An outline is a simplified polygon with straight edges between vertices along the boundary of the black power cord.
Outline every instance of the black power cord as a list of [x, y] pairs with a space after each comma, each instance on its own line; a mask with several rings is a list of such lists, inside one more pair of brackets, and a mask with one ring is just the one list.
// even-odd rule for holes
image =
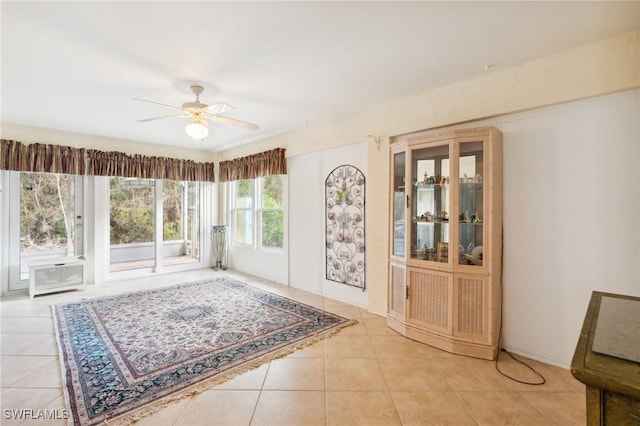
[[[500, 269], [501, 267], [500, 284], [500, 323], [498, 339], [498, 353], [495, 362], [495, 368], [501, 375], [515, 382], [527, 385], [542, 385], [546, 383], [546, 381], [543, 375], [525, 362], [519, 359], [502, 347], [502, 335], [504, 295], [504, 291], [502, 283], [504, 263], [504, 230], [502, 236], [502, 252]], [[500, 354], [504, 352], [517, 362], [525, 366], [542, 380], [535, 382], [530, 382], [518, 379], [500, 370], [499, 364]]]
[[[505, 349], [501, 349], [496, 358], [495, 363], [495, 368], [502, 376], [506, 377], [511, 380], [522, 384], [529, 385], [542, 385], [546, 383], [546, 381], [543, 375], [525, 362], [517, 358], [511, 353]], [[510, 356], [512, 359], [525, 366], [541, 379], [537, 382], [530, 382], [522, 380], [515, 378], [500, 370], [498, 362], [500, 357], [500, 352], [503, 352]]]

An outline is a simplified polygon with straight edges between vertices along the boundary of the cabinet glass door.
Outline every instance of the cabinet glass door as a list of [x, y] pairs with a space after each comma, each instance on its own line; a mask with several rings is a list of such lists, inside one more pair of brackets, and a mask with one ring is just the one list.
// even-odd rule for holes
[[394, 153], [393, 160], [393, 205], [392, 254], [396, 256], [405, 257], [405, 243], [406, 225], [405, 221], [406, 213], [406, 191], [405, 178], [406, 152]]
[[483, 221], [484, 217], [483, 194], [483, 141], [460, 143], [459, 170], [459, 231], [458, 242], [459, 264], [482, 266], [483, 262]]
[[450, 168], [449, 155], [449, 144], [427, 148], [412, 150], [412, 157], [412, 225], [411, 258], [445, 263], [449, 262], [449, 195], [449, 172]]

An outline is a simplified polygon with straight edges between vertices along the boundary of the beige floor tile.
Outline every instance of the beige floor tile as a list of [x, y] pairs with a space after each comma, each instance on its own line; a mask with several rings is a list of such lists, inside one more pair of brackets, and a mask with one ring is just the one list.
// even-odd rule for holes
[[51, 307], [49, 303], [39, 303], [39, 301], [27, 300], [6, 301], [2, 300], [0, 303], [0, 321], [4, 321], [2, 317], [51, 317], [52, 315]]
[[344, 335], [338, 332], [338, 334], [325, 341], [325, 351], [327, 358], [375, 358], [375, 354], [374, 349], [370, 341], [369, 337], [365, 336], [351, 335]]
[[357, 307], [351, 306], [346, 307], [329, 305], [330, 306], [324, 306], [323, 309], [334, 314], [339, 315], [345, 318], [359, 320], [361, 319], [360, 311]]
[[58, 350], [55, 335], [51, 334], [29, 333], [5, 333], [0, 335], [0, 355], [58, 355]]
[[[552, 424], [561, 425], [585, 424], [584, 385], [573, 378], [567, 369], [527, 360], [548, 382], [542, 386], [519, 385], [499, 375], [492, 362], [459, 356], [404, 338], [386, 327], [386, 318], [361, 308], [314, 294], [229, 270], [223, 272], [204, 269], [90, 286], [86, 292], [74, 291], [29, 299], [25, 294], [6, 297], [0, 300], [0, 351], [0, 397], [2, 408], [42, 409], [64, 409], [56, 343], [52, 325], [50, 304], [112, 295], [226, 275], [287, 297], [300, 300], [359, 322], [333, 336], [242, 374], [196, 396], [184, 398], [139, 421], [136, 425], [151, 426], [224, 424], [231, 426], [252, 424], [297, 425], [400, 425], [423, 425], [446, 424]], [[505, 360], [505, 370], [524, 376], [520, 366]], [[20, 424], [24, 420], [2, 419], [2, 425]], [[33, 421], [24, 424], [45, 424]]]
[[516, 361], [506, 353], [500, 352], [498, 360], [498, 366], [502, 372], [522, 382], [535, 383], [540, 383], [544, 380], [544, 384], [540, 385], [535, 385], [513, 382], [514, 389], [527, 392], [535, 391], [548, 392], [567, 392], [584, 391], [584, 385], [573, 378], [568, 370], [553, 366], [543, 364], [537, 361], [516, 355]]
[[368, 336], [366, 329], [360, 318], [357, 324], [351, 325], [340, 330], [339, 335], [344, 336], [351, 336], [355, 335], [360, 336]]
[[386, 335], [399, 336], [399, 334], [387, 326], [387, 320], [384, 318], [366, 318], [362, 320], [364, 324], [368, 334], [372, 336], [382, 336]]
[[321, 391], [262, 391], [258, 401], [251, 425], [256, 426], [325, 426], [326, 407], [325, 392]]
[[405, 358], [409, 359], [422, 358], [429, 358], [428, 351], [428, 346], [406, 338], [400, 335], [393, 336], [371, 336], [371, 343], [375, 350], [377, 357], [382, 358]]
[[384, 318], [386, 317], [373, 313], [369, 312], [366, 308], [359, 307], [360, 315], [363, 318], [371, 318], [376, 319], [374, 318], [381, 319], [379, 318]]
[[41, 412], [36, 411], [36, 416], [21, 423], [20, 426], [42, 426], [46, 424], [46, 426], [67, 426], [69, 418], [71, 414], [69, 410], [66, 408], [63, 396], [59, 396], [55, 400], [43, 407]]
[[477, 424], [473, 418], [466, 409], [454, 391], [440, 391], [438, 392], [393, 392], [392, 395], [399, 413], [403, 426], [446, 425], [456, 426], [471, 425]]
[[191, 398], [183, 398], [168, 405], [149, 415], [142, 418], [135, 423], [135, 426], [173, 426], [176, 420], [189, 402]]
[[47, 388], [62, 389], [61, 367], [58, 358], [56, 356], [54, 360], [36, 369], [36, 370], [20, 379], [19, 386], [25, 388]]
[[585, 394], [580, 392], [521, 392], [520, 394], [533, 406], [555, 425], [570, 426], [581, 426], [586, 424], [586, 403]]
[[212, 426], [249, 425], [255, 407], [260, 393], [256, 391], [214, 390], [209, 390], [192, 397], [188, 402], [173, 424], [175, 426], [183, 426], [206, 425]]
[[[302, 348], [297, 350], [286, 356], [289, 358], [325, 358], [325, 339]], [[339, 332], [343, 334], [343, 331]]]
[[21, 385], [20, 381], [30, 376], [46, 365], [57, 361], [58, 357], [56, 356], [2, 356], [0, 359], [1, 370], [0, 368], [0, 387], [4, 388], [11, 387], [15, 387]]
[[219, 390], [223, 389], [230, 390], [260, 390], [264, 383], [269, 366], [268, 363], [257, 368], [244, 373], [232, 378], [227, 381], [215, 386], [215, 389]]
[[388, 389], [377, 359], [364, 358], [360, 359], [350, 358], [346, 359], [326, 359], [326, 389], [337, 391], [385, 391]]
[[534, 426], [547, 425], [552, 424], [542, 414], [531, 405], [527, 401], [519, 392], [512, 391], [510, 392], [458, 392], [458, 395], [467, 409], [478, 423], [482, 425], [498, 426], [503, 425]]
[[268, 390], [325, 390], [325, 360], [318, 358], [284, 358], [272, 361], [267, 374], [263, 389]]
[[[63, 395], [61, 389], [36, 389], [14, 388], [5, 388], [0, 391], [0, 398], [2, 410], [2, 425], [18, 425], [28, 419], [24, 410], [35, 411], [48, 407], [52, 404]], [[5, 410], [9, 410], [8, 415]]]
[[402, 359], [384, 358], [379, 360], [382, 371], [390, 391], [451, 391], [450, 387], [439, 369], [435, 368], [429, 359]]
[[23, 317], [18, 316], [14, 317], [2, 317], [0, 325], [0, 333], [54, 333], [53, 323], [51, 318], [47, 317]]
[[402, 424], [396, 410], [390, 392], [327, 392], [326, 396], [327, 400], [327, 420], [326, 424], [329, 426], [340, 425], [345, 426], [393, 426]]
[[322, 308], [323, 304], [323, 297], [318, 295], [296, 295], [298, 294], [292, 296], [291, 298], [301, 303], [309, 305], [315, 307]]
[[504, 391], [513, 390], [515, 383], [501, 375], [496, 371], [494, 362], [465, 357], [460, 357], [456, 358], [432, 358], [431, 360], [434, 366], [440, 370], [448, 383], [454, 391]]

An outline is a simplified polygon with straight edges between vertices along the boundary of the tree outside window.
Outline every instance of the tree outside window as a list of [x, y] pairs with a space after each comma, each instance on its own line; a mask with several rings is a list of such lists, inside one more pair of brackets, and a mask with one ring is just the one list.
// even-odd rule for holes
[[262, 201], [261, 206], [261, 246], [265, 248], [283, 248], [283, 183], [282, 176], [269, 176], [261, 178], [261, 196]]

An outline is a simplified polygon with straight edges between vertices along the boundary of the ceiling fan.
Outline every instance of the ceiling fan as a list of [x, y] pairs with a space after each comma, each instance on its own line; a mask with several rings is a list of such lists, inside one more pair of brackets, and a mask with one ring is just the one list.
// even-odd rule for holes
[[197, 85], [192, 85], [191, 90], [195, 95], [195, 101], [183, 103], [180, 107], [165, 104], [138, 98], [133, 99], [169, 107], [180, 112], [172, 115], [149, 118], [138, 120], [138, 122], [145, 122], [169, 118], [190, 118], [190, 123], [186, 125], [185, 130], [186, 134], [196, 140], [202, 140], [208, 136], [208, 120], [214, 122], [233, 125], [251, 130], [259, 130], [259, 125], [219, 115], [234, 109], [230, 104], [220, 102], [210, 105], [199, 102], [199, 96], [203, 93], [204, 87]]

